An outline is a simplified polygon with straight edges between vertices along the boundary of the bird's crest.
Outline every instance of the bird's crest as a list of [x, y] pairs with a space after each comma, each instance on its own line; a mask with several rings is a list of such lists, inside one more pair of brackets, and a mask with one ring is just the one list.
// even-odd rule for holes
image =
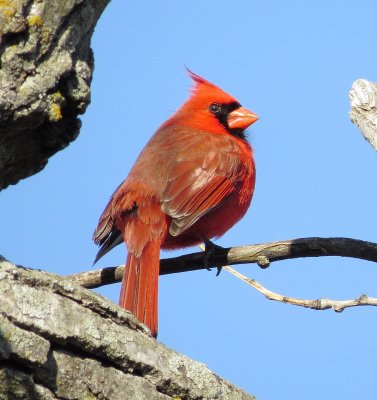
[[207, 80], [193, 72], [187, 67], [186, 68], [188, 74], [193, 81], [194, 85], [191, 89], [191, 93], [193, 98], [202, 97], [207, 98], [215, 101], [227, 103], [227, 102], [236, 101], [233, 97], [221, 89], [217, 86]]
[[196, 74], [192, 71], [186, 66], [186, 69], [188, 74], [193, 81], [198, 84], [204, 84], [214, 86], [213, 84], [212, 84], [208, 81], [202, 77]]

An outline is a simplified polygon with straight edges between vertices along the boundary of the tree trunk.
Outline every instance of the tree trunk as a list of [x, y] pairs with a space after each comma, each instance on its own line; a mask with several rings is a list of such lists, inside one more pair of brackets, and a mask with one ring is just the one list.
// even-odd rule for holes
[[2, 0], [0, 6], [0, 190], [42, 170], [46, 164], [49, 157], [65, 147], [78, 136], [80, 125], [78, 115], [83, 113], [90, 101], [90, 85], [93, 69], [93, 56], [90, 46], [90, 40], [96, 23], [109, 0], [84, 1], [80, 0], [51, 0], [47, 1], [33, 0]]
[[77, 286], [69, 280], [53, 274], [17, 267], [1, 257], [0, 262], [0, 399], [107, 399], [116, 400], [137, 399], [160, 400], [164, 399], [211, 400], [219, 399], [250, 400], [254, 398], [214, 374], [204, 365], [177, 353], [152, 338], [145, 327], [138, 322], [131, 314], [95, 293]]

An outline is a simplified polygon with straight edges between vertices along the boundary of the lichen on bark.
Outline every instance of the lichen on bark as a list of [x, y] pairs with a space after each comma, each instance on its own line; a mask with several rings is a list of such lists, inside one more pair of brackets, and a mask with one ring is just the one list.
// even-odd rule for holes
[[0, 0], [0, 190], [43, 169], [51, 155], [64, 148], [77, 137], [80, 127], [79, 114], [83, 113], [90, 101], [90, 86], [94, 63], [90, 43], [91, 37], [97, 21], [109, 0], [98, 0], [94, 2], [79, 0], [60, 1], [56, 0]]

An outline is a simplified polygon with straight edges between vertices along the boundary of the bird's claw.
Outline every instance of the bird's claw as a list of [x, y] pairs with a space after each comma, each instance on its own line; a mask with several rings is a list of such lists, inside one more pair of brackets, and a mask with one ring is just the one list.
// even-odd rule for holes
[[[210, 256], [214, 253], [215, 250], [219, 250], [223, 249], [223, 247], [216, 244], [209, 240], [205, 240], [204, 243], [205, 247], [204, 252], [204, 266], [205, 264], [207, 270], [210, 271], [211, 271], [211, 267], [207, 266], [209, 265], [209, 260]], [[220, 272], [221, 274], [222, 266], [216, 267], [217, 269], [216, 277], [217, 276], [219, 276]]]

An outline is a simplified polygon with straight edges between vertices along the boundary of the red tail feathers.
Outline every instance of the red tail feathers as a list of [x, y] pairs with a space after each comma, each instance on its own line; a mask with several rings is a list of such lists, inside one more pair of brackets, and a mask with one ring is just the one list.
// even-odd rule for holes
[[149, 327], [153, 336], [156, 337], [158, 328], [158, 281], [160, 265], [159, 256], [160, 253], [161, 239], [156, 239], [147, 243], [139, 257], [129, 253], [127, 259], [126, 269], [123, 277], [119, 303], [123, 307], [128, 310], [140, 321]]

